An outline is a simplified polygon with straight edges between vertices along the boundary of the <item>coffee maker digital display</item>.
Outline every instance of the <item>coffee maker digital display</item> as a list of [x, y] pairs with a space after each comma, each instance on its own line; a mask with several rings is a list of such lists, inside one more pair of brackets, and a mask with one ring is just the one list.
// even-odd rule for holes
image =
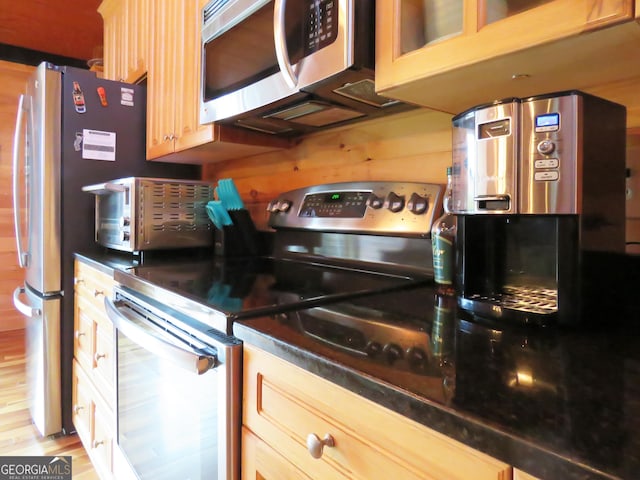
[[538, 132], [555, 131], [559, 129], [560, 119], [559, 113], [550, 113], [536, 116], [535, 121], [535, 131]]
[[458, 302], [460, 307], [476, 314], [516, 323], [547, 323], [574, 324], [579, 322], [590, 296], [589, 289], [597, 288], [598, 281], [586, 273], [600, 270], [599, 263], [606, 263], [606, 253], [624, 253], [625, 211], [625, 162], [626, 110], [623, 106], [577, 91], [570, 91], [519, 99], [513, 98], [469, 109], [453, 118], [453, 211], [458, 217], [456, 248]]

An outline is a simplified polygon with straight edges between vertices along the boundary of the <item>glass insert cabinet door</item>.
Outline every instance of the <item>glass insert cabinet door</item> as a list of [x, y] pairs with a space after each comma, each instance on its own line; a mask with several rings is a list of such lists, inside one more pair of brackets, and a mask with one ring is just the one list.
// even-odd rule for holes
[[[474, 106], [502, 98], [527, 96], [547, 92], [584, 88], [629, 77], [629, 62], [619, 45], [631, 46], [637, 27], [633, 20], [640, 17], [636, 9], [636, 0], [384, 0], [376, 3], [376, 90], [379, 94], [454, 115]], [[597, 52], [601, 58], [611, 59], [604, 70], [594, 59]], [[571, 48], [571, 59], [566, 56], [566, 50]]]
[[[485, 26], [541, 6], [555, 0], [479, 0], [475, 1], [455, 0], [401, 0], [400, 9], [401, 53], [407, 53], [433, 43], [445, 40], [461, 34], [466, 31], [479, 31]], [[465, 29], [465, 19], [467, 24]]]

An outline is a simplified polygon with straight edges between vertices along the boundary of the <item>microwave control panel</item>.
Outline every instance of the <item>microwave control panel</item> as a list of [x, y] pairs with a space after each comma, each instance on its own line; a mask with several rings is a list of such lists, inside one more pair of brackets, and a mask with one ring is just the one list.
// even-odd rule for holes
[[330, 44], [336, 40], [338, 31], [338, 0], [310, 0], [308, 3], [308, 13], [305, 33], [306, 35], [304, 53], [306, 56]]

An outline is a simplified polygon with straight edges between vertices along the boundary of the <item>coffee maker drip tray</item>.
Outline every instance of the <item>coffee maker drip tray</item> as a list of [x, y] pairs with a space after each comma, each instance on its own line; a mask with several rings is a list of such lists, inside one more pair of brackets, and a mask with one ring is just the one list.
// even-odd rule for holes
[[493, 308], [498, 307], [502, 309], [516, 310], [539, 315], [547, 315], [557, 313], [557, 290], [535, 286], [505, 285], [503, 288], [503, 293], [491, 296], [476, 294], [470, 296], [467, 298], [477, 305], [478, 302], [490, 304]]

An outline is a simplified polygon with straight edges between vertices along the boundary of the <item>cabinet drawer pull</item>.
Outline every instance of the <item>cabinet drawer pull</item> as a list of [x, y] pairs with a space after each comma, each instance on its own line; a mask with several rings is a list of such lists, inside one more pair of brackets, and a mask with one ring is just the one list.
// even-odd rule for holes
[[106, 354], [104, 353], [100, 353], [96, 352], [94, 356], [94, 359], [96, 363], [101, 359], [106, 357]]
[[80, 285], [85, 283], [85, 280], [81, 278], [75, 278], [74, 280], [74, 284], [76, 285]]
[[76, 415], [80, 413], [80, 411], [84, 409], [84, 406], [75, 404], [77, 405], [74, 405], [73, 410], [74, 414], [76, 414]]
[[104, 296], [104, 291], [95, 289], [94, 292], [94, 297], [103, 296]]
[[335, 447], [335, 440], [329, 433], [325, 434], [324, 438], [320, 439], [315, 433], [310, 433], [307, 437], [307, 448], [312, 457], [317, 459], [321, 458], [323, 454], [323, 450], [325, 446], [330, 447]]
[[86, 335], [85, 332], [84, 332], [77, 330], [75, 332], [75, 338], [78, 339], [81, 337]]
[[94, 440], [92, 443], [92, 448], [94, 448], [95, 449], [104, 444], [104, 441], [100, 440]]

